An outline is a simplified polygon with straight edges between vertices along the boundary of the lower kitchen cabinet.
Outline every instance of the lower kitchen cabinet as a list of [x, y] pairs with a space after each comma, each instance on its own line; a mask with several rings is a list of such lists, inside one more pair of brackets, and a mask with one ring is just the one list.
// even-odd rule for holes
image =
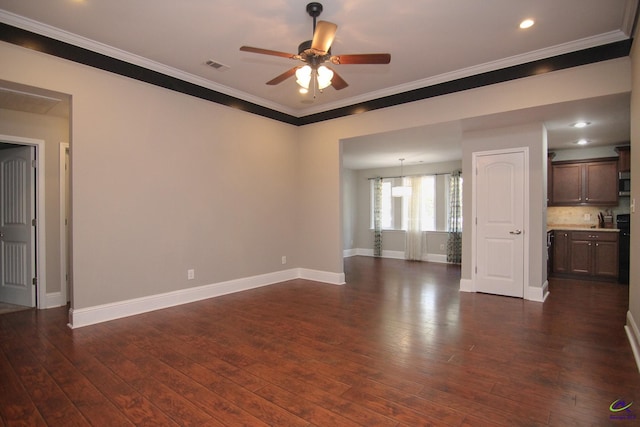
[[553, 263], [553, 272], [559, 275], [577, 277], [585, 277], [597, 279], [616, 279], [618, 275], [618, 232], [585, 231], [555, 230], [554, 234]]
[[561, 274], [569, 272], [569, 252], [570, 232], [558, 230], [554, 232], [552, 255], [552, 272]]

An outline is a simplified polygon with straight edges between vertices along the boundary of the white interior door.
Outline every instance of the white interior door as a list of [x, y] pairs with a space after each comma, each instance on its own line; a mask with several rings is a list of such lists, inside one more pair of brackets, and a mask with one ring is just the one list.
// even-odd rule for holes
[[476, 291], [523, 298], [524, 294], [524, 225], [524, 194], [525, 152], [504, 153], [478, 156], [476, 162], [477, 169], [476, 184], [476, 270]]
[[35, 307], [35, 291], [33, 281], [35, 274], [34, 260], [35, 254], [35, 228], [32, 224], [34, 213], [33, 169], [32, 164], [34, 157], [34, 147], [21, 146], [16, 148], [0, 150], [0, 301], [31, 307]]

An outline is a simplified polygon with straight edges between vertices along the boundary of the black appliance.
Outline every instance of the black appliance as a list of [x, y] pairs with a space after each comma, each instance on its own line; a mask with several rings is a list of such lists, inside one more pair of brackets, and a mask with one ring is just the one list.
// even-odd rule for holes
[[626, 196], [630, 196], [630, 172], [619, 172], [619, 196], [623, 197]]
[[625, 284], [629, 284], [630, 244], [630, 214], [619, 214], [617, 217], [617, 228], [620, 230], [619, 235], [619, 275], [618, 279], [619, 283]]

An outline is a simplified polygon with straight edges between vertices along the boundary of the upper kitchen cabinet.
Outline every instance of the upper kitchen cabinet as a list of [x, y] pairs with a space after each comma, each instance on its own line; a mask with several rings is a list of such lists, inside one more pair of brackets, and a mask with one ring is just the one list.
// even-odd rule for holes
[[618, 162], [619, 172], [630, 172], [631, 161], [630, 156], [630, 146], [622, 146], [620, 147], [616, 147], [615, 151], [617, 151], [619, 155]]
[[618, 206], [618, 158], [605, 158], [580, 161], [563, 161], [551, 163], [551, 194], [549, 202], [549, 206]]

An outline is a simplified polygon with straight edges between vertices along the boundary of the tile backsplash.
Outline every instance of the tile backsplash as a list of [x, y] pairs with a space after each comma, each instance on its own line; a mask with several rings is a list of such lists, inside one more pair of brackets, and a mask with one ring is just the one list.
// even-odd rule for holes
[[628, 200], [621, 199], [620, 205], [614, 208], [596, 207], [589, 206], [589, 207], [574, 206], [562, 207], [547, 207], [547, 224], [552, 225], [574, 225], [597, 226], [598, 222], [598, 213], [604, 212], [608, 209], [613, 212], [613, 218], [614, 224], [616, 215], [622, 213], [629, 213], [629, 205]]

